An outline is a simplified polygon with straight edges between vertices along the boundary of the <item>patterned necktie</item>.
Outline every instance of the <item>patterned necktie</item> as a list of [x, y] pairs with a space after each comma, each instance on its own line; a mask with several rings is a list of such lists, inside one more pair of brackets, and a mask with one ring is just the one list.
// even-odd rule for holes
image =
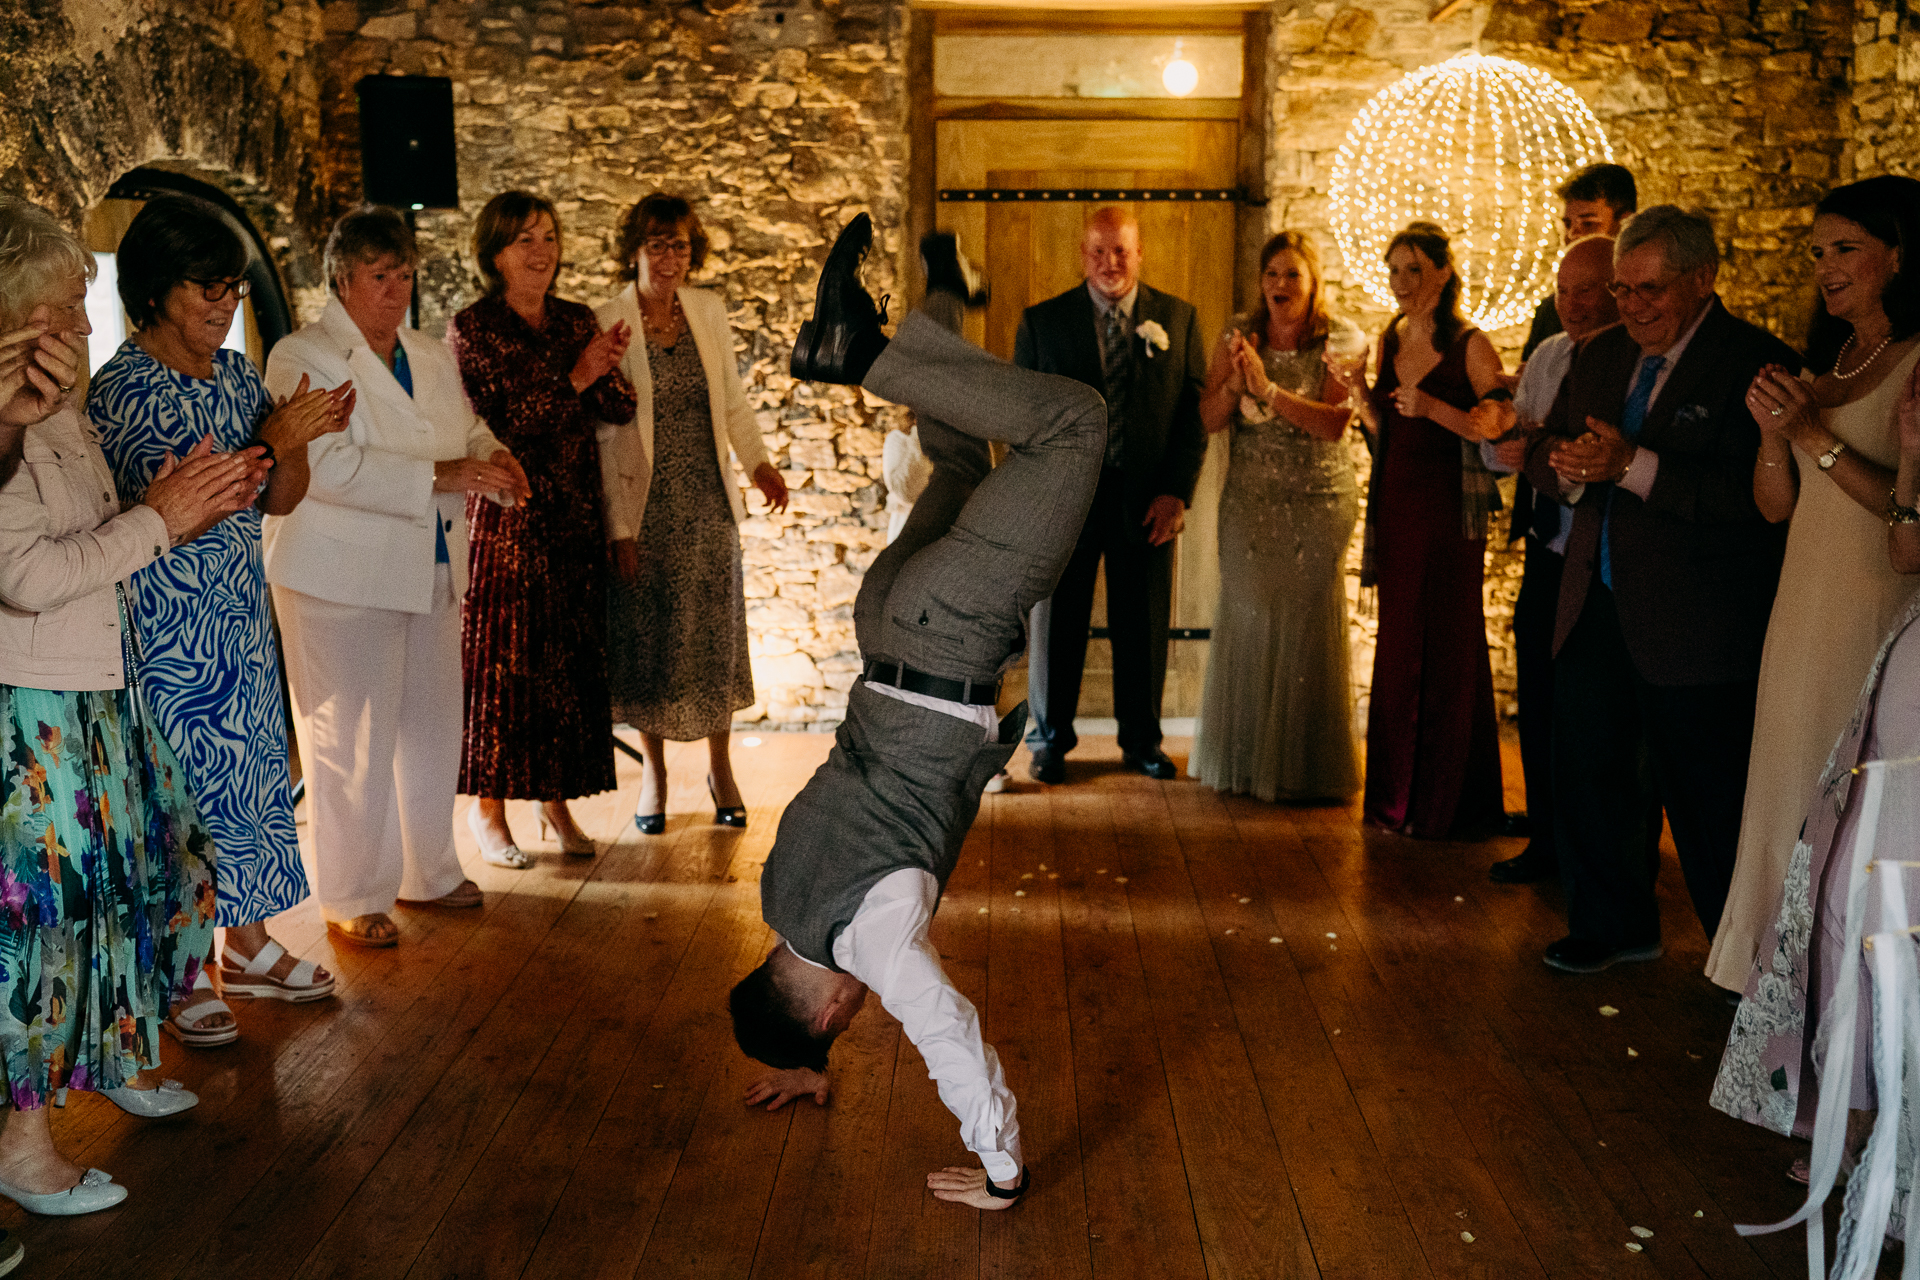
[[1107, 466], [1118, 467], [1123, 461], [1125, 408], [1132, 379], [1131, 334], [1128, 318], [1117, 304], [1106, 309], [1103, 333], [1103, 371], [1109, 409], [1109, 433], [1106, 460]]
[[[1665, 356], [1652, 356], [1644, 358], [1624, 406], [1620, 428], [1622, 435], [1630, 441], [1636, 440], [1643, 426], [1657, 380], [1666, 363]], [[1610, 489], [1607, 498], [1607, 509], [1603, 519], [1600, 572], [1602, 581], [1610, 590], [1613, 586], [1610, 533], [1611, 507], [1615, 491]]]

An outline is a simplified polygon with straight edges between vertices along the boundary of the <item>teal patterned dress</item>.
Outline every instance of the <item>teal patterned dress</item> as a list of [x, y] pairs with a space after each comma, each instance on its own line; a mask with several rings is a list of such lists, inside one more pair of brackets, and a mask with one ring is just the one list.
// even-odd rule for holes
[[57, 1088], [96, 1090], [122, 1086], [144, 1066], [158, 1065], [158, 1034], [172, 1002], [187, 995], [211, 943], [215, 912], [214, 847], [188, 792], [186, 776], [131, 680], [127, 689], [68, 692], [0, 686], [0, 768], [5, 769], [0, 818], [0, 1040], [12, 1102], [20, 1109], [38, 1109]]

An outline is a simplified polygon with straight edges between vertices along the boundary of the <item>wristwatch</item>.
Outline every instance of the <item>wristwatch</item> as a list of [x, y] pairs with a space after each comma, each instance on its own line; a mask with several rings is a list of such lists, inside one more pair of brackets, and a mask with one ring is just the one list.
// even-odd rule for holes
[[1833, 446], [1818, 457], [1818, 465], [1821, 470], [1829, 470], [1834, 466], [1841, 455], [1848, 449], [1844, 441], [1836, 440]]

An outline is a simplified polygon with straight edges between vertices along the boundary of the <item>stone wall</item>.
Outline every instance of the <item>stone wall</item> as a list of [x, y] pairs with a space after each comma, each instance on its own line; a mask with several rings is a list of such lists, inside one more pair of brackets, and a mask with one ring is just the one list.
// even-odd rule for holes
[[357, 199], [359, 126], [353, 85], [365, 74], [450, 75], [455, 85], [462, 209], [419, 218], [424, 255], [422, 327], [435, 332], [479, 294], [466, 246], [473, 216], [493, 193], [520, 186], [555, 199], [566, 228], [561, 295], [597, 303], [617, 291], [614, 231], [625, 209], [650, 191], [675, 191], [694, 202], [713, 247], [695, 283], [721, 293], [730, 309], [743, 373], [773, 455], [794, 493], [786, 514], [754, 516], [742, 527], [756, 685], [762, 702], [740, 717], [789, 727], [836, 719], [857, 670], [850, 606], [862, 573], [885, 540], [880, 461], [885, 430], [901, 411], [868, 402], [853, 391], [794, 383], [784, 366], [828, 243], [853, 214], [870, 210], [884, 238], [866, 275], [876, 292], [901, 294], [894, 272], [904, 211], [906, 93], [903, 72], [905, 8], [859, 0], [828, 6], [751, 3], [722, 10], [689, 5], [529, 3], [423, 3], [335, 0], [324, 8], [328, 75], [324, 88], [330, 207], [339, 211]]
[[156, 163], [196, 175], [228, 191], [245, 207], [275, 252], [297, 309], [317, 307], [319, 275], [310, 232], [322, 221], [318, 171], [320, 6], [307, 0], [11, 0], [0, 36], [0, 189], [41, 203], [75, 223], [128, 169]]
[[[770, 443], [796, 492], [787, 515], [753, 517], [743, 529], [760, 704], [747, 716], [786, 726], [834, 720], [854, 673], [849, 603], [883, 536], [880, 445], [897, 412], [846, 392], [793, 385], [782, 367], [827, 242], [851, 214], [866, 208], [889, 236], [869, 273], [879, 291], [909, 294], [907, 210], [909, 10], [895, 0], [748, 0], [733, 6], [598, 0], [15, 0], [0, 38], [0, 184], [76, 219], [127, 169], [151, 163], [189, 170], [235, 194], [268, 236], [303, 320], [322, 300], [314, 250], [332, 217], [358, 200], [357, 80], [371, 73], [445, 74], [455, 82], [463, 200], [459, 212], [422, 214], [424, 327], [435, 332], [478, 292], [464, 248], [474, 212], [495, 191], [523, 185], [556, 199], [568, 226], [564, 295], [598, 302], [616, 287], [611, 237], [618, 214], [647, 191], [673, 189], [695, 200], [715, 245], [700, 282], [725, 296], [739, 335], [739, 358]], [[1920, 28], [1902, 0], [1484, 0], [1434, 24], [1429, 0], [1353, 4], [1281, 0], [1267, 14], [1265, 165], [1266, 225], [1320, 231], [1334, 304], [1370, 328], [1386, 317], [1351, 290], [1324, 224], [1330, 160], [1355, 110], [1395, 77], [1474, 45], [1537, 65], [1573, 85], [1596, 111], [1649, 201], [1674, 200], [1710, 210], [1727, 254], [1722, 291], [1736, 311], [1795, 338], [1811, 301], [1802, 234], [1820, 192], [1855, 175], [1919, 169]], [[1507, 628], [1517, 563], [1496, 547], [1489, 560], [1488, 625], [1501, 687], [1512, 687]], [[1357, 620], [1358, 675], [1369, 671], [1371, 619]]]

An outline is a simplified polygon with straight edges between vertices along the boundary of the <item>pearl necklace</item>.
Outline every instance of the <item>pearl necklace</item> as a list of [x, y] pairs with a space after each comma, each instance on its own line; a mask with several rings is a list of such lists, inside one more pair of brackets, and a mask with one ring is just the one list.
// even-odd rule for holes
[[1892, 339], [1890, 332], [1852, 372], [1840, 373], [1839, 367], [1847, 352], [1854, 345], [1855, 335], [1850, 333], [1836, 357], [1835, 365], [1832, 371], [1832, 376], [1839, 380], [1850, 380], [1858, 376], [1871, 366], [1881, 352], [1888, 346]]

